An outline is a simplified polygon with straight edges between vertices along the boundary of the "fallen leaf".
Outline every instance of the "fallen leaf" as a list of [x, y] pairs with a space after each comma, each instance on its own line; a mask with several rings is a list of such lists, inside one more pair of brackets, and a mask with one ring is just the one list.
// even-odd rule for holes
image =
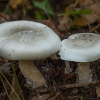
[[98, 97], [100, 97], [100, 86], [96, 87], [96, 92]]
[[0, 58], [0, 63], [4, 63], [8, 62], [8, 60], [3, 58]]
[[69, 30], [72, 24], [72, 19], [70, 17], [66, 16], [64, 16], [59, 22], [58, 29], [61, 31], [65, 31]]
[[87, 23], [86, 19], [81, 16], [78, 17], [73, 21], [73, 25], [84, 26], [88, 25], [87, 24]]
[[8, 21], [7, 20], [5, 17], [6, 14], [2, 13], [0, 13], [0, 24]]
[[53, 22], [49, 20], [42, 20], [37, 22], [40, 22], [46, 25], [52, 29], [54, 31], [55, 31], [56, 34], [60, 36], [60, 33], [57, 29]]
[[[84, 14], [82, 15], [84, 18], [84, 15], [88, 24], [91, 24], [98, 20], [100, 20], [100, 8], [96, 3], [91, 0], [79, 0], [80, 9], [81, 7], [85, 9], [90, 9], [92, 12], [92, 14]], [[97, 2], [100, 3], [100, 1]]]
[[18, 5], [22, 3], [22, 0], [10, 0], [10, 5], [13, 9], [17, 8]]
[[78, 0], [79, 5], [85, 7], [94, 3], [93, 0]]
[[[72, 21], [70, 17], [71, 16], [65, 15], [67, 14], [64, 15], [59, 23], [58, 27], [60, 31], [64, 31], [68, 30], [71, 26], [75, 25], [80, 26], [86, 26], [90, 24], [92, 24], [97, 21], [100, 21], [100, 6], [99, 6], [94, 2], [91, 0], [79, 0], [78, 2], [78, 6], [80, 7], [76, 8], [80, 11], [81, 10], [90, 10], [91, 12], [91, 14], [85, 14], [81, 13], [83, 14], [80, 13], [78, 16], [77, 14], [77, 18], [76, 18]], [[65, 13], [66, 13], [70, 12], [70, 14], [72, 10], [73, 12], [73, 7], [72, 9], [70, 4], [67, 8], [66, 6]], [[100, 1], [97, 2], [100, 3]]]
[[[58, 29], [61, 31], [65, 31], [69, 30], [71, 25], [72, 25], [72, 19], [69, 17], [70, 16], [65, 14], [59, 21]], [[65, 8], [65, 12], [69, 12], [71, 10], [70, 6], [69, 6]]]
[[63, 77], [64, 81], [65, 81], [72, 78], [74, 75], [75, 77], [75, 73], [71, 72], [69, 74], [65, 74]]

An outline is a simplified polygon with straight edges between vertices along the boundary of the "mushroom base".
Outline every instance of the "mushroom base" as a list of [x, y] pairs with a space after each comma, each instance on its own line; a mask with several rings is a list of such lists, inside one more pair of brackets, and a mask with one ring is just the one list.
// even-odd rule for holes
[[92, 80], [92, 73], [90, 67], [90, 63], [88, 62], [84, 63], [82, 62], [78, 62], [77, 65], [77, 76], [78, 74], [77, 82], [80, 83], [87, 82], [91, 82]]
[[40, 72], [34, 64], [33, 61], [30, 61], [23, 60], [19, 61], [19, 67], [22, 73], [26, 79], [27, 85], [28, 83], [30, 87], [35, 88], [40, 86], [44, 86], [42, 85], [46, 86], [46, 82], [44, 78], [43, 77]]

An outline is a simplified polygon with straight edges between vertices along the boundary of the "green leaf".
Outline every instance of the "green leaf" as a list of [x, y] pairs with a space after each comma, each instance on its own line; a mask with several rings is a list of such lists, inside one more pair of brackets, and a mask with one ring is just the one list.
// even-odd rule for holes
[[92, 11], [87, 9], [88, 10], [79, 10], [71, 11], [66, 13], [60, 14], [57, 16], [69, 15], [74, 15], [87, 14], [92, 14]]
[[48, 14], [53, 15], [54, 15], [54, 13], [50, 4], [48, 1], [49, 0], [43, 0], [45, 1], [44, 5], [44, 9]]
[[43, 4], [41, 2], [33, 1], [33, 3], [35, 6], [36, 7], [40, 9], [43, 9]]
[[36, 19], [40, 20], [45, 19], [46, 19], [46, 15], [45, 17], [41, 12], [37, 10], [35, 13], [36, 15]]
[[32, 1], [35, 6], [36, 7], [51, 15], [54, 16], [54, 13], [50, 4], [48, 1], [49, 0], [44, 0], [40, 2], [36, 1]]

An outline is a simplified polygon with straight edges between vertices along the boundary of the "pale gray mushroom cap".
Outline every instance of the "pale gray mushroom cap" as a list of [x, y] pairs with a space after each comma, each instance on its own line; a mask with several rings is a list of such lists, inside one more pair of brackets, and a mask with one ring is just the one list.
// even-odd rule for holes
[[61, 44], [61, 48], [60, 49], [59, 54], [61, 57], [61, 59], [70, 61], [83, 62], [89, 62], [94, 61], [100, 58], [100, 35], [93, 33], [77, 33], [79, 34], [75, 34], [70, 36], [69, 37], [68, 39], [64, 39]]
[[33, 60], [45, 58], [53, 54], [59, 50], [61, 43], [61, 41], [57, 34], [51, 29], [45, 25], [43, 24], [31, 21], [27, 21], [23, 20], [24, 21], [16, 21], [8, 22], [1, 24], [0, 25], [0, 56], [1, 56], [7, 59], [14, 60]]

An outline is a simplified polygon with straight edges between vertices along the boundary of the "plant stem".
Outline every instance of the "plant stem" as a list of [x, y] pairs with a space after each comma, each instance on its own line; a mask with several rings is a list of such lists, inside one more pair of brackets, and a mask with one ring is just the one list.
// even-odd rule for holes
[[23, 19], [25, 19], [26, 15], [25, 3], [26, 0], [22, 0], [22, 4], [23, 10], [22, 8], [23, 15]]
[[11, 65], [14, 76], [18, 89], [20, 93], [21, 98], [23, 99], [21, 100], [25, 100], [22, 90], [19, 84], [19, 83], [15, 70], [14, 65], [12, 61], [10, 61], [11, 63]]

